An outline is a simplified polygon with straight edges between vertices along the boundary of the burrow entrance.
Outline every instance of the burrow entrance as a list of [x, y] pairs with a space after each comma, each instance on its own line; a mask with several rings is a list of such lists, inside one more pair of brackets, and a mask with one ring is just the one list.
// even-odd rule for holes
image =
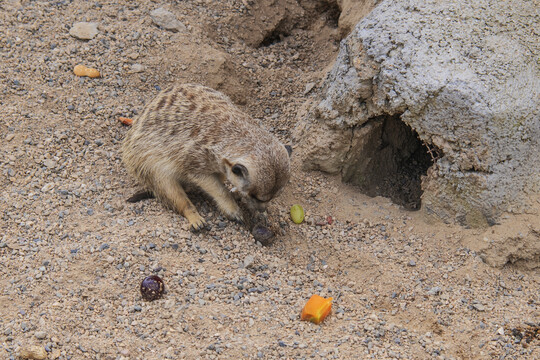
[[359, 186], [363, 192], [370, 196], [381, 196], [389, 198], [395, 203], [409, 210], [416, 210], [420, 209], [422, 191], [421, 186], [422, 176], [426, 175], [428, 169], [443, 155], [441, 151], [435, 147], [426, 144], [419, 139], [418, 134], [400, 119], [400, 115], [383, 116], [372, 119], [362, 126], [353, 129], [351, 145], [342, 174], [343, 180]]

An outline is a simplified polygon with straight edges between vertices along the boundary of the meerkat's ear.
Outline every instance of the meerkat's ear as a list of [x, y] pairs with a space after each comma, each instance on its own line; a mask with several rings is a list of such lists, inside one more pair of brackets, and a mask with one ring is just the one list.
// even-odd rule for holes
[[291, 155], [293, 150], [291, 145], [284, 145], [284, 146], [286, 149], [290, 158]]
[[248, 170], [247, 169], [244, 165], [240, 164], [236, 164], [234, 165], [233, 165], [231, 170], [235, 175], [240, 176], [245, 178], [248, 174]]

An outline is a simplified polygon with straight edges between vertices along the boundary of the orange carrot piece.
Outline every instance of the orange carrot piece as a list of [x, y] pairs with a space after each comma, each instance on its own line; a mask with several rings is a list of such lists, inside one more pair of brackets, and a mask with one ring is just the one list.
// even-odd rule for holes
[[129, 126], [131, 126], [133, 122], [133, 119], [124, 117], [119, 117], [118, 120], [123, 124]]
[[331, 297], [326, 299], [318, 295], [314, 294], [308, 301], [304, 307], [301, 313], [301, 320], [306, 320], [318, 324], [324, 320], [331, 311], [332, 303], [333, 298]]

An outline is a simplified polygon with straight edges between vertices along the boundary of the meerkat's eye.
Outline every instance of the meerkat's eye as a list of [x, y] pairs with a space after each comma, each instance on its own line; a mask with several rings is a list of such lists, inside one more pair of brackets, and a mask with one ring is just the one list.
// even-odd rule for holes
[[248, 173], [246, 167], [240, 164], [235, 164], [231, 169], [234, 174], [238, 176], [245, 177], [246, 177]]
[[259, 203], [264, 203], [267, 202], [259, 199], [255, 196], [251, 196], [251, 198], [255, 201]]

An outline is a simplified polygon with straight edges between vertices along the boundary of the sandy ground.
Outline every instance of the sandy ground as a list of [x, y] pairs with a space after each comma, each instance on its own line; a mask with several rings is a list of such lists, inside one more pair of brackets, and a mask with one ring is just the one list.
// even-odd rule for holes
[[[16, 1], [0, 1], [0, 266], [0, 358], [13, 359], [30, 344], [46, 349], [49, 359], [195, 359], [281, 358], [540, 359], [539, 271], [533, 266], [508, 265], [497, 269], [485, 264], [476, 250], [487, 234], [519, 221], [528, 226], [538, 221], [538, 216], [506, 217], [502, 225], [493, 229], [470, 230], [426, 219], [418, 212], [409, 212], [382, 197], [369, 198], [334, 177], [301, 171], [301, 154], [292, 153], [293, 176], [283, 195], [270, 206], [269, 218], [279, 235], [270, 247], [258, 245], [246, 229], [221, 217], [210, 200], [197, 194], [193, 199], [212, 228], [200, 233], [190, 233], [186, 220], [153, 200], [130, 204], [124, 201], [138, 189], [121, 164], [120, 145], [127, 128], [118, 122], [118, 116], [137, 117], [147, 101], [172, 82], [199, 82], [224, 92], [286, 143], [291, 143], [291, 132], [339, 49], [340, 31], [336, 26], [336, 7], [320, 2], [277, 1], [280, 10], [241, 0], [170, 1], [167, 6], [186, 27], [175, 33], [156, 26], [148, 14], [162, 4], [156, 2]], [[301, 308], [312, 294], [334, 297], [332, 314], [320, 325], [298, 320]], [[157, 273], [165, 282], [166, 292], [162, 300], [144, 302], [138, 289], [143, 277]], [[69, 35], [70, 28], [78, 21], [98, 22], [98, 35], [85, 42]], [[71, 70], [79, 63], [99, 69], [102, 78], [77, 78]], [[292, 204], [301, 204], [307, 212], [306, 221], [298, 226], [290, 221], [288, 211]]]

